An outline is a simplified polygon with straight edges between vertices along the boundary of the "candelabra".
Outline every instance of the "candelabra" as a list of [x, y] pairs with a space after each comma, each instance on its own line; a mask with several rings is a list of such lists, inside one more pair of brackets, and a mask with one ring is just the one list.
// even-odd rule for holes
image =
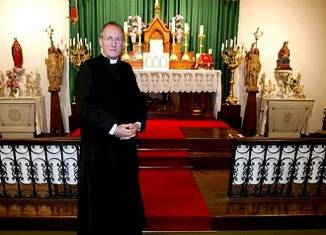
[[234, 83], [234, 73], [235, 71], [242, 62], [243, 60], [243, 49], [239, 49], [241, 48], [235, 44], [233, 47], [232, 38], [231, 40], [231, 44], [229, 48], [227, 43], [226, 42], [226, 47], [224, 51], [224, 44], [222, 44], [222, 47], [221, 54], [224, 60], [224, 61], [228, 66], [228, 67], [231, 71], [231, 78], [229, 84], [230, 84], [230, 88], [229, 95], [226, 100], [226, 103], [231, 104], [235, 104], [238, 102], [238, 98], [234, 95], [233, 87]]
[[139, 32], [138, 33], [138, 54], [137, 52], [136, 58], [137, 60], [141, 60], [143, 59], [142, 50], [141, 35], [143, 33]]
[[186, 32], [184, 34], [184, 45], [183, 43], [184, 49], [184, 53], [182, 57], [182, 60], [185, 61], [189, 61], [190, 59], [188, 52], [188, 46], [189, 48], [188, 39], [189, 34], [190, 33]]
[[77, 42], [76, 42], [74, 37], [72, 40], [70, 39], [69, 47], [67, 50], [68, 55], [69, 53], [69, 57], [70, 61], [77, 70], [79, 70], [80, 65], [85, 61], [89, 59], [92, 55], [92, 51], [91, 42], [87, 42], [87, 41], [86, 37], [84, 40], [81, 38], [79, 38], [79, 34], [77, 34]]
[[176, 32], [172, 33], [172, 53], [170, 57], [171, 62], [172, 61], [174, 61], [178, 60], [177, 56], [175, 52], [175, 45], [176, 47], [175, 42], [176, 33], [174, 33]]
[[203, 43], [203, 39], [204, 41], [205, 35], [204, 34], [200, 34], [198, 35], [199, 41], [199, 54], [202, 54], [204, 46]]
[[121, 58], [122, 60], [126, 61], [130, 59], [130, 57], [128, 53], [128, 32], [124, 32], [124, 52]]

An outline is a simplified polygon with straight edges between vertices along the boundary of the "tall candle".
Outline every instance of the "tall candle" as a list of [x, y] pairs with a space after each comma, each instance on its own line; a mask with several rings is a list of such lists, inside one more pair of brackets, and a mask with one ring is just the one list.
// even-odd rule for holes
[[204, 35], [204, 26], [202, 25], [200, 25], [199, 35], [202, 36]]
[[222, 43], [221, 50], [222, 52], [224, 49], [224, 43]]
[[138, 17], [138, 33], [141, 33], [142, 32], [141, 25], [141, 17]]
[[127, 21], [124, 21], [124, 33], [127, 33], [128, 31], [128, 26]]
[[230, 39], [230, 47], [233, 48], [233, 39]]
[[79, 33], [77, 33], [77, 42], [79, 42]]
[[172, 17], [172, 33], [173, 33], [177, 32], [175, 30], [175, 17]]
[[189, 27], [188, 23], [185, 23], [184, 25], [185, 33], [189, 33]]
[[91, 44], [91, 40], [89, 43], [89, 49], [91, 52], [92, 49]]

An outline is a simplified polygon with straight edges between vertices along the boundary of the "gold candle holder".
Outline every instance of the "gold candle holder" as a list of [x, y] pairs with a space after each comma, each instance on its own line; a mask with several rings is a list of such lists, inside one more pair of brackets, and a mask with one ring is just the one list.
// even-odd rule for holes
[[228, 66], [228, 67], [231, 71], [231, 78], [229, 84], [230, 84], [230, 88], [229, 95], [226, 100], [226, 103], [234, 105], [235, 104], [237, 104], [238, 100], [238, 99], [234, 94], [233, 86], [234, 84], [234, 73], [235, 71], [242, 62], [243, 61], [243, 57], [242, 48], [240, 51], [240, 47], [235, 45], [233, 47], [232, 42], [230, 47], [229, 48], [226, 44], [226, 47], [224, 51], [222, 47], [221, 54], [222, 58], [223, 56], [224, 61]]
[[198, 35], [199, 41], [199, 54], [202, 54], [204, 46], [203, 43], [203, 39], [204, 41], [205, 35], [204, 34], [200, 35], [201, 34]]
[[183, 43], [184, 49], [184, 53], [182, 57], [182, 60], [185, 61], [189, 61], [190, 59], [188, 52], [188, 46], [189, 48], [188, 39], [189, 34], [190, 33], [186, 32], [184, 34], [184, 45]]
[[69, 55], [69, 59], [70, 61], [76, 69], [77, 70], [79, 70], [81, 64], [87, 60], [92, 56], [92, 53], [91, 42], [87, 42], [87, 41], [86, 37], [84, 40], [77, 35], [77, 42], [75, 41], [75, 37], [72, 41], [70, 38], [70, 44], [68, 50], [67, 48], [67, 52]]
[[136, 59], [141, 60], [143, 59], [142, 49], [141, 36], [142, 33], [140, 32], [138, 32], [138, 52], [136, 56]]
[[128, 32], [124, 32], [124, 52], [121, 58], [121, 60], [126, 61], [127, 61], [131, 58], [130, 57], [128, 53]]
[[178, 59], [178, 58], [175, 52], [175, 45], [176, 47], [175, 42], [176, 33], [172, 33], [172, 54], [170, 56], [170, 61], [177, 61]]

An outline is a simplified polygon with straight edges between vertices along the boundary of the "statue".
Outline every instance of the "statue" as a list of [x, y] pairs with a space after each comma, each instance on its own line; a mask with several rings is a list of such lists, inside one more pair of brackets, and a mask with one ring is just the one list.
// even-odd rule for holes
[[52, 44], [51, 46], [48, 50], [48, 57], [45, 61], [47, 68], [47, 74], [49, 82], [49, 86], [48, 90], [51, 91], [60, 91], [62, 82], [64, 63], [64, 57], [62, 52], [59, 48], [55, 48]]
[[255, 48], [256, 42], [251, 45], [251, 47], [250, 51], [246, 53], [245, 60], [245, 84], [247, 87], [247, 91], [258, 91], [257, 81], [258, 81], [260, 70], [261, 72], [261, 65], [259, 57], [259, 50], [256, 46]]
[[275, 69], [280, 70], [292, 70], [292, 68], [290, 66], [290, 58], [289, 60], [290, 55], [290, 51], [288, 47], [288, 43], [286, 40], [283, 44], [282, 48], [281, 48], [278, 53], [277, 68]]
[[12, 51], [12, 55], [14, 63], [14, 67], [18, 68], [22, 68], [23, 62], [23, 57], [22, 50], [21, 46], [18, 41], [17, 38], [14, 38], [14, 42], [11, 49]]
[[48, 58], [44, 60], [47, 67], [47, 76], [49, 81], [49, 85], [48, 90], [51, 94], [51, 104], [50, 111], [51, 109], [50, 118], [50, 134], [54, 136], [61, 136], [64, 134], [63, 123], [61, 112], [60, 102], [58, 94], [61, 88], [63, 76], [64, 61], [64, 57], [62, 51], [54, 46], [53, 40], [52, 38], [53, 34], [53, 30], [50, 25], [46, 30], [50, 38], [50, 46], [48, 49]]
[[4, 97], [5, 95], [5, 81], [3, 73], [0, 71], [0, 97]]

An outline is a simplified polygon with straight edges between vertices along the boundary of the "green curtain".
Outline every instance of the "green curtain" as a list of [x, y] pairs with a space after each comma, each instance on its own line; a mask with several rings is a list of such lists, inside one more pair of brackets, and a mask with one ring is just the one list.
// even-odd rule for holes
[[[240, 0], [160, 0], [160, 17], [167, 25], [173, 16], [179, 14], [184, 17], [183, 22], [187, 22], [190, 27], [190, 33], [189, 50], [195, 53], [199, 51], [197, 34], [199, 33], [199, 26], [204, 25], [205, 36], [204, 43], [205, 46], [204, 51], [208, 51], [209, 47], [213, 50], [214, 61], [216, 68], [222, 70], [223, 101], [228, 94], [229, 86], [230, 72], [226, 67], [220, 54], [221, 45], [226, 39], [230, 39], [237, 35], [239, 15]], [[104, 24], [109, 21], [115, 21], [122, 25], [129, 15], [139, 15], [146, 24], [150, 22], [154, 15], [154, 6], [155, 0], [78, 0], [78, 6], [79, 20], [75, 26], [71, 25], [70, 30], [70, 38], [76, 37], [77, 31], [81, 37], [85, 37], [92, 42], [93, 50], [93, 56], [97, 56], [100, 52], [98, 44], [98, 38], [101, 29]], [[74, 93], [76, 70], [70, 65], [70, 89], [72, 98]]]

